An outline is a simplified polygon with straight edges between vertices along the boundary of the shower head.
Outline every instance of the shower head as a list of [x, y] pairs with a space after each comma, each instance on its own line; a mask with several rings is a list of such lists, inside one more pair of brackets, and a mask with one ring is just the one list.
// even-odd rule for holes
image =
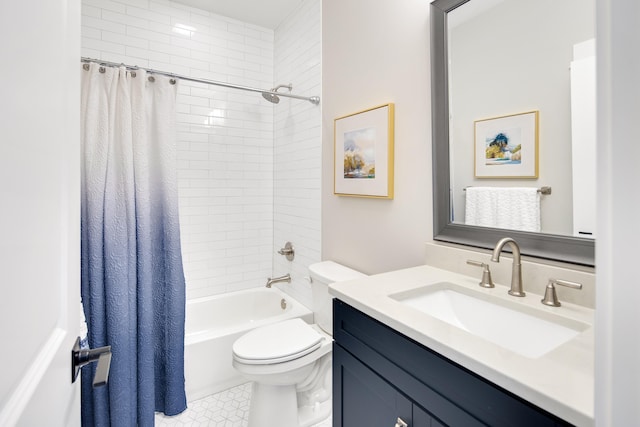
[[281, 84], [272, 89], [268, 92], [262, 92], [262, 94], [263, 98], [270, 102], [274, 104], [278, 104], [280, 100], [280, 99], [276, 94], [276, 93], [280, 88], [284, 88], [288, 89], [289, 93], [292, 89], [292, 85], [291, 83], [287, 85]]
[[271, 92], [262, 92], [262, 94], [263, 98], [270, 102], [274, 104], [278, 104], [280, 100], [280, 99], [278, 96]]

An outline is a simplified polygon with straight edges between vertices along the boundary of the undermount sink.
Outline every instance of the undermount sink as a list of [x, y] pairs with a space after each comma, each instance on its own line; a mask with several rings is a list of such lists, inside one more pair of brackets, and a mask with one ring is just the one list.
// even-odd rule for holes
[[389, 295], [389, 297], [405, 305], [418, 310], [469, 333], [526, 357], [538, 358], [574, 338], [590, 326], [589, 325], [553, 314], [543, 310], [537, 310], [485, 293], [447, 282], [443, 282], [403, 292]]

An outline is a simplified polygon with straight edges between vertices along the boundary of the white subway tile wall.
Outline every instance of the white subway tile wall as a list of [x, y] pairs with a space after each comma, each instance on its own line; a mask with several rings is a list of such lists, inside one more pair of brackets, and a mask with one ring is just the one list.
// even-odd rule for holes
[[[178, 88], [177, 125], [178, 167], [181, 231], [188, 299], [264, 285], [267, 277], [281, 273], [281, 260], [272, 254], [287, 240], [292, 240], [298, 249], [295, 265], [283, 265], [291, 271], [296, 287], [282, 287], [285, 291], [293, 293], [306, 304], [310, 304], [310, 290], [304, 279], [308, 264], [320, 260], [320, 108], [304, 101], [283, 100], [276, 107], [265, 101], [260, 94], [181, 80]], [[82, 0], [82, 56], [196, 77], [261, 88], [271, 88], [276, 80], [294, 84], [295, 93], [320, 96], [320, 0], [306, 0], [274, 31], [167, 0]]]
[[[310, 103], [283, 98], [275, 109], [274, 228], [274, 275], [290, 273], [292, 277], [291, 284], [277, 285], [282, 289], [307, 306], [312, 307], [310, 282], [304, 278], [309, 276], [308, 266], [321, 260], [321, 204], [321, 108]], [[321, 4], [319, 0], [308, 0], [302, 2], [299, 8], [282, 22], [275, 32], [275, 84], [292, 84], [294, 93], [309, 96], [321, 96]], [[291, 241], [295, 248], [296, 254], [294, 261], [290, 262], [276, 253], [287, 241]]]

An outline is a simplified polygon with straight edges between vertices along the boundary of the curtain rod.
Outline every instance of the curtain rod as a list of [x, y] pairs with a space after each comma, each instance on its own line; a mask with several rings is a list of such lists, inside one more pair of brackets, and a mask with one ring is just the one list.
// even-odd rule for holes
[[93, 62], [103, 66], [114, 67], [124, 67], [128, 70], [137, 70], [144, 69], [149, 73], [162, 75], [182, 80], [213, 85], [237, 89], [265, 94], [271, 94], [280, 97], [285, 97], [304, 100], [308, 101], [315, 105], [319, 105], [320, 101], [320, 97], [316, 96], [308, 97], [273, 91], [275, 90], [264, 90], [257, 88], [211, 80], [194, 78], [172, 73], [136, 66], [132, 66], [121, 63], [117, 63], [84, 57], [81, 57], [81, 62]]

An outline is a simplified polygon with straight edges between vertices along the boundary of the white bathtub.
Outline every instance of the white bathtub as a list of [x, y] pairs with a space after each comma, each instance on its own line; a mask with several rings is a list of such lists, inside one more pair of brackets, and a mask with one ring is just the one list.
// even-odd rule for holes
[[[275, 288], [256, 288], [225, 294], [191, 300], [186, 302], [185, 365], [186, 395], [189, 402], [244, 383], [245, 379], [238, 375], [232, 365], [232, 346], [235, 340], [250, 330], [256, 327], [292, 318], [299, 317], [309, 323], [313, 323], [313, 313], [306, 307], [294, 299]], [[283, 298], [286, 303], [286, 309], [281, 306]]]

